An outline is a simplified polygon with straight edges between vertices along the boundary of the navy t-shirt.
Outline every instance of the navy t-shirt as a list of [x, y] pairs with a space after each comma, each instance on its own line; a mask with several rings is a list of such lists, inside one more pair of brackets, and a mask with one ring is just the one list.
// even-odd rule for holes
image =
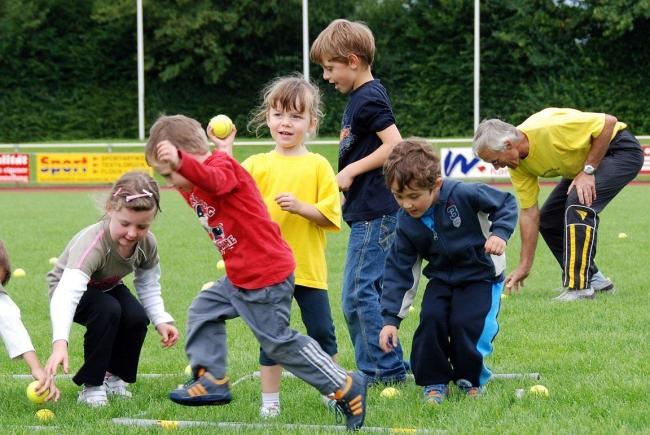
[[[343, 115], [341, 128], [338, 166], [339, 172], [348, 165], [367, 156], [376, 150], [382, 143], [377, 133], [396, 123], [391, 103], [385, 88], [381, 84], [379, 80], [371, 80], [350, 93], [348, 104]], [[372, 220], [387, 214], [394, 214], [399, 207], [392, 195], [386, 187], [381, 167], [355, 177], [350, 189], [344, 193], [343, 218], [348, 224], [363, 220]]]

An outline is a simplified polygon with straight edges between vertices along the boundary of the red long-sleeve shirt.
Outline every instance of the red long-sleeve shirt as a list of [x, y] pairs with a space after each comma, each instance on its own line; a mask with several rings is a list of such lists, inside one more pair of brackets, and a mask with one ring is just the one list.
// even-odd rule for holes
[[290, 248], [282, 238], [278, 225], [272, 221], [254, 180], [237, 161], [225, 153], [216, 151], [202, 163], [183, 151], [179, 151], [181, 162], [176, 170], [194, 186], [191, 192], [180, 191], [188, 203], [195, 211], [200, 221], [224, 259], [228, 279], [236, 286], [248, 290], [254, 290], [282, 282], [295, 270], [295, 261]]

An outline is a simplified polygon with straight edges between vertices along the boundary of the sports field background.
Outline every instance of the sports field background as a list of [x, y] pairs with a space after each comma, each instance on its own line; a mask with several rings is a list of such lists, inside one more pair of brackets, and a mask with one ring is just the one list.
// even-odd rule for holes
[[[585, 302], [562, 304], [551, 302], [560, 284], [560, 269], [540, 239], [535, 266], [522, 294], [503, 299], [499, 320], [501, 328], [489, 364], [495, 373], [541, 373], [541, 380], [494, 380], [483, 397], [474, 401], [460, 395], [453, 387], [450, 400], [438, 408], [421, 404], [421, 389], [411, 382], [400, 388], [401, 396], [392, 400], [380, 398], [381, 386], [369, 389], [367, 426], [440, 429], [455, 433], [645, 433], [650, 427], [647, 403], [650, 380], [647, 274], [650, 240], [647, 226], [650, 209], [646, 185], [629, 185], [601, 215], [597, 261], [602, 270], [614, 280], [619, 292]], [[203, 284], [221, 276], [215, 266], [219, 257], [191, 210], [174, 190], [162, 190], [162, 211], [153, 226], [159, 245], [163, 273], [162, 280], [166, 308], [175, 318], [183, 337], [175, 349], [161, 350], [156, 332], [151, 328], [142, 353], [140, 372], [168, 375], [157, 379], [142, 378], [132, 388], [135, 397], [130, 401], [114, 400], [106, 409], [89, 409], [76, 404], [77, 387], [68, 379], [58, 382], [63, 396], [59, 403], [46, 405], [56, 413], [52, 433], [119, 433], [152, 431], [111, 425], [111, 418], [123, 417], [172, 420], [225, 421], [269, 425], [268, 430], [250, 430], [245, 433], [287, 433], [286, 429], [272, 425], [291, 424], [335, 425], [335, 419], [321, 403], [317, 391], [296, 379], [283, 379], [281, 417], [268, 423], [259, 419], [259, 380], [247, 379], [233, 387], [234, 402], [224, 407], [184, 408], [169, 401], [166, 394], [185, 379], [182, 372], [187, 363], [183, 350], [187, 306]], [[0, 233], [11, 255], [13, 266], [27, 270], [26, 278], [12, 278], [7, 290], [20, 307], [42, 363], [49, 356], [51, 335], [45, 280], [49, 257], [57, 256], [74, 233], [99, 219], [107, 188], [75, 191], [56, 190], [2, 191], [0, 195]], [[29, 403], [23, 394], [28, 381], [11, 376], [28, 373], [23, 361], [9, 361], [5, 354], [0, 359], [0, 431], [25, 434], [34, 430], [27, 427], [40, 424], [33, 414], [40, 407]], [[340, 308], [340, 285], [348, 233], [346, 225], [340, 233], [330, 234], [328, 249], [330, 299], [334, 312], [342, 366], [354, 369], [353, 353]], [[257, 370], [258, 347], [254, 338], [240, 319], [228, 322], [229, 352], [229, 375], [233, 382]], [[399, 333], [408, 356], [422, 293], [418, 294], [415, 311], [403, 323]], [[81, 364], [83, 329], [75, 325], [70, 343], [71, 371]], [[550, 389], [550, 398], [514, 397], [515, 388], [527, 389], [537, 382]], [[519, 241], [517, 232], [508, 245], [509, 271], [516, 265]], [[239, 159], [264, 148], [242, 146], [236, 150]], [[314, 151], [324, 153], [334, 163], [336, 147], [313, 147]], [[302, 331], [299, 313], [294, 309], [291, 323]], [[204, 428], [185, 431], [203, 433]], [[550, 187], [544, 186], [543, 195], [548, 194]]]

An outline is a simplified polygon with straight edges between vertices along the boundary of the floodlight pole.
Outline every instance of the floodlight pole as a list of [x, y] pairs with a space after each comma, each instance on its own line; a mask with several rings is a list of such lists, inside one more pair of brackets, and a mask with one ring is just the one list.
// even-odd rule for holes
[[303, 45], [303, 75], [305, 79], [309, 79], [309, 47], [308, 24], [308, 0], [302, 0], [302, 15]]
[[478, 128], [480, 115], [480, 0], [475, 0], [474, 5], [474, 132]]
[[144, 58], [143, 49], [143, 21], [142, 0], [137, 0], [137, 62], [138, 84], [138, 114], [139, 136], [139, 140], [143, 141], [145, 137], [144, 132], [144, 65], [143, 56]]

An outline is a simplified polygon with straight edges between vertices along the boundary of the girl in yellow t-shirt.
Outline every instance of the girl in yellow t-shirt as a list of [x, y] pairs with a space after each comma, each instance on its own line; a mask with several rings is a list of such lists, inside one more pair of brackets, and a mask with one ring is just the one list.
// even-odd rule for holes
[[[288, 76], [275, 79], [263, 90], [263, 100], [249, 125], [257, 131], [267, 126], [276, 145], [272, 151], [251, 156], [241, 164], [256, 181], [273, 220], [279, 224], [283, 237], [291, 247], [297, 263], [294, 296], [299, 305], [303, 322], [309, 335], [335, 360], [337, 352], [336, 338], [327, 291], [327, 267], [325, 253], [327, 231], [339, 231], [341, 223], [341, 209], [339, 193], [333, 169], [326, 158], [307, 149], [305, 142], [310, 135], [316, 132], [322, 113], [320, 107], [320, 93], [317, 87], [300, 76]], [[279, 416], [280, 410], [279, 390], [282, 368], [261, 351], [260, 355], [262, 394], [262, 404], [260, 415], [265, 418]], [[211, 135], [212, 140], [219, 145], [219, 140]]]

